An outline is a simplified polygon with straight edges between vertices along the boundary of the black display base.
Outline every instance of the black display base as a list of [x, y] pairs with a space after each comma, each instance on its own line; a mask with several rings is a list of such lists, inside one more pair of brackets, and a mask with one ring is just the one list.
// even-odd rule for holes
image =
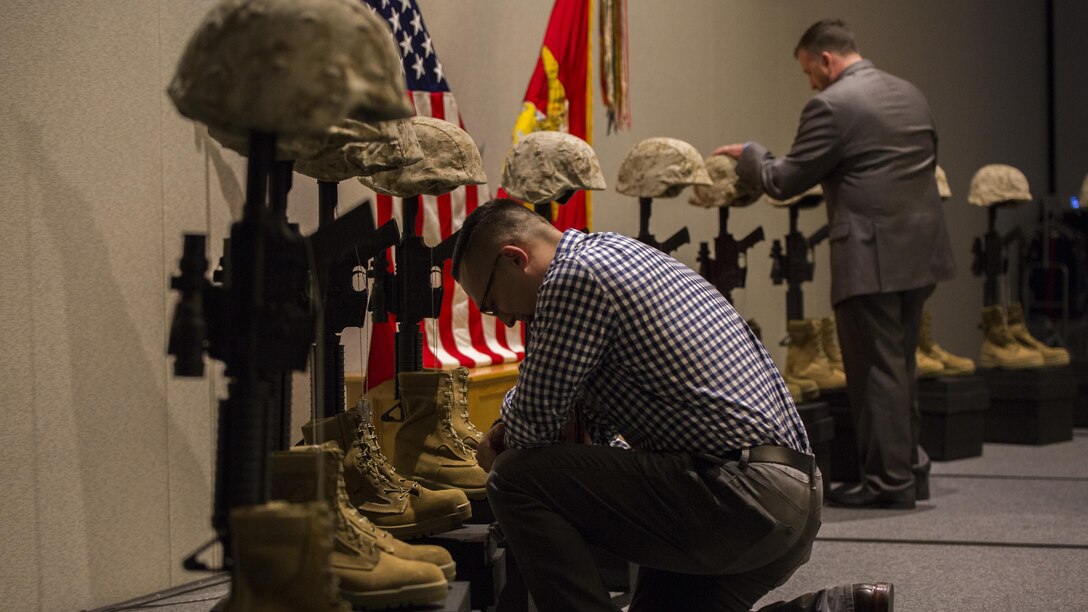
[[989, 391], [985, 380], [979, 376], [950, 376], [918, 380], [919, 411], [922, 416], [920, 442], [931, 459], [941, 461], [982, 456], [985, 433], [985, 419], [990, 403]]
[[994, 442], [1037, 445], [1072, 440], [1073, 414], [1079, 385], [1070, 366], [1057, 368], [1044, 368], [1023, 370], [979, 369], [978, 374], [985, 380], [990, 392], [990, 409], [986, 417], [985, 441]]
[[[231, 579], [229, 574], [221, 573], [210, 577], [119, 603], [95, 609], [88, 612], [115, 612], [119, 610], [155, 609], [178, 610], [222, 610], [226, 605]], [[468, 582], [460, 581], [449, 582], [449, 588], [446, 599], [442, 604], [423, 606], [414, 606], [397, 608], [398, 612], [470, 612], [470, 586]]]
[[1074, 377], [1079, 381], [1078, 390], [1074, 405], [1074, 426], [1079, 427], [1088, 427], [1088, 357], [1073, 357], [1071, 360], [1071, 366]]
[[[446, 600], [440, 605], [411, 606], [397, 607], [397, 612], [471, 612], [471, 586], [469, 582], [461, 580], [449, 582], [449, 589]], [[353, 606], [353, 610], [371, 610], [374, 608], [366, 608]]]
[[797, 402], [796, 407], [805, 427], [809, 441], [815, 455], [817, 466], [823, 476], [823, 486], [825, 498], [830, 490], [832, 463], [832, 456], [834, 452], [835, 422], [830, 413], [829, 405], [823, 401]]
[[452, 531], [422, 539], [417, 542], [438, 545], [448, 550], [457, 565], [457, 580], [470, 582], [471, 609], [475, 610], [486, 610], [497, 603], [506, 580], [505, 550], [498, 548], [488, 526], [471, 524]]
[[490, 506], [489, 502], [486, 498], [475, 500], [470, 500], [470, 505], [472, 513], [471, 517], [465, 521], [466, 524], [489, 525], [495, 522], [495, 518]]
[[831, 476], [829, 480], [855, 482], [859, 480], [859, 473], [857, 451], [853, 420], [846, 391], [843, 389], [822, 393], [818, 400], [826, 402], [831, 416], [834, 422], [834, 431], [832, 446], [830, 472]]
[[460, 581], [455, 581], [449, 583], [449, 593], [446, 601], [441, 608], [428, 607], [419, 609], [437, 612], [470, 612], [470, 586], [468, 582]]

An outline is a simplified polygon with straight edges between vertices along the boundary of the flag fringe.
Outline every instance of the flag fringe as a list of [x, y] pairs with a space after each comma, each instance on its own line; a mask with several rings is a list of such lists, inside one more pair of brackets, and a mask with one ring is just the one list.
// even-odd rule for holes
[[627, 0], [599, 0], [600, 4], [599, 34], [601, 40], [600, 67], [603, 104], [606, 108], [608, 119], [607, 133], [630, 128], [631, 121], [629, 85], [629, 67], [627, 9]]

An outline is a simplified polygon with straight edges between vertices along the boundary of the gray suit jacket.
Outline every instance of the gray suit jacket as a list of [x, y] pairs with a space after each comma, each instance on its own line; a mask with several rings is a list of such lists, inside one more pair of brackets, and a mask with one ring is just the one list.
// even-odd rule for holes
[[778, 199], [789, 198], [820, 182], [825, 193], [830, 229], [833, 304], [855, 295], [907, 290], [950, 279], [955, 275], [955, 264], [935, 180], [937, 136], [926, 99], [919, 90], [906, 81], [876, 69], [870, 61], [862, 60], [848, 67], [838, 80], [810, 100], [803, 110], [797, 135], [788, 156], [777, 158], [757, 143], [749, 143], [738, 162], [739, 177]]

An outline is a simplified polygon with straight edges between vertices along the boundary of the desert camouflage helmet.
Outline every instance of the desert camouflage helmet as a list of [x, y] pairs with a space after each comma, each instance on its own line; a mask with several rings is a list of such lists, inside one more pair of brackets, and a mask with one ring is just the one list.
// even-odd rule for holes
[[384, 21], [361, 3], [350, 0], [224, 0], [210, 12], [189, 41], [167, 91], [180, 113], [210, 126], [240, 132], [253, 130], [292, 135], [319, 135], [345, 117], [368, 122], [404, 118], [414, 114], [407, 97], [399, 53]]
[[800, 208], [810, 208], [818, 205], [823, 201], [824, 197], [823, 191], [820, 184], [816, 184], [804, 192], [784, 200], [779, 200], [766, 195], [765, 200], [775, 207], [784, 207], [797, 206]]
[[935, 172], [936, 181], [938, 189], [939, 196], [942, 200], [946, 200], [952, 197], [952, 193], [947, 178], [946, 173], [940, 165], [937, 165]]
[[[277, 159], [295, 159], [295, 171], [322, 181], [336, 182], [417, 163], [422, 160], [422, 153], [410, 121], [406, 119], [371, 124], [345, 119], [319, 137], [301, 136], [277, 139]], [[209, 134], [223, 146], [244, 156], [248, 156], [248, 138], [241, 133], [209, 127]]]
[[630, 150], [620, 166], [618, 183], [616, 189], [620, 193], [628, 196], [654, 198], [675, 198], [688, 185], [713, 185], [712, 180], [708, 174], [702, 157], [694, 147], [686, 142], [671, 138], [657, 137], [641, 141]]
[[970, 204], [978, 206], [991, 206], [999, 203], [1013, 201], [1027, 201], [1032, 199], [1029, 189], [1028, 181], [1022, 172], [1012, 166], [1001, 164], [991, 164], [982, 167], [976, 172], [971, 181], [968, 198]]
[[705, 160], [706, 169], [713, 182], [712, 186], [698, 185], [694, 186], [692, 195], [688, 198], [690, 204], [706, 208], [719, 207], [740, 207], [750, 205], [759, 199], [760, 193], [741, 181], [736, 170], [737, 162], [734, 158], [723, 155], [712, 155]]
[[423, 160], [423, 154], [410, 119], [369, 124], [348, 120], [333, 128], [326, 148], [316, 156], [297, 160], [295, 164], [295, 171], [322, 181], [335, 182], [391, 170], [418, 163]]
[[[280, 136], [276, 138], [276, 160], [300, 159], [317, 155], [327, 146], [331, 129], [322, 134], [310, 135]], [[221, 128], [214, 126], [208, 126], [208, 134], [222, 146], [244, 156], [248, 156], [249, 150], [249, 138], [247, 132]]]
[[555, 131], [536, 131], [523, 136], [507, 154], [503, 165], [502, 187], [514, 198], [533, 204], [543, 204], [558, 200], [569, 192], [581, 190], [603, 190], [606, 185], [596, 154], [588, 143], [574, 135]]
[[487, 183], [479, 151], [467, 132], [447, 121], [428, 117], [416, 116], [411, 121], [423, 153], [423, 160], [412, 165], [359, 178], [360, 182], [377, 193], [403, 198], [419, 195], [442, 195], [464, 185]]

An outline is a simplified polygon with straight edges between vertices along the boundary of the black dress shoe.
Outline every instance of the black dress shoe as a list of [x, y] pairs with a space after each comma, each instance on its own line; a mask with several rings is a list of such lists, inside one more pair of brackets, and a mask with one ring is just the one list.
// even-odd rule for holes
[[829, 492], [828, 497], [829, 503], [834, 506], [856, 508], [901, 509], [915, 509], [915, 501], [913, 497], [901, 494], [893, 497], [874, 492], [863, 485], [842, 485]]
[[852, 592], [855, 612], [892, 612], [894, 605], [894, 585], [890, 583], [869, 583], [852, 585]]

